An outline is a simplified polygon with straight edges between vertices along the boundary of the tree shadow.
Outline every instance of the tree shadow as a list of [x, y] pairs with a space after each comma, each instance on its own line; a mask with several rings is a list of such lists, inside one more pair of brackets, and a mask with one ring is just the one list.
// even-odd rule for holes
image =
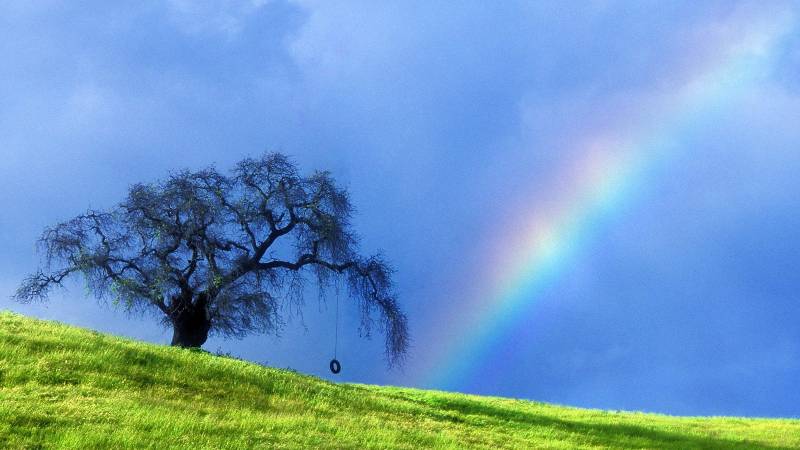
[[624, 423], [587, 423], [544, 416], [529, 412], [511, 409], [466, 399], [436, 397], [426, 400], [400, 395], [404, 399], [440, 409], [452, 411], [462, 415], [480, 415], [489, 420], [507, 422], [511, 426], [529, 426], [544, 427], [581, 435], [587, 444], [618, 448], [623, 447], [701, 449], [791, 450], [791, 447], [773, 445], [745, 440], [741, 441], [711, 436], [697, 436], [654, 429], [646, 426]]

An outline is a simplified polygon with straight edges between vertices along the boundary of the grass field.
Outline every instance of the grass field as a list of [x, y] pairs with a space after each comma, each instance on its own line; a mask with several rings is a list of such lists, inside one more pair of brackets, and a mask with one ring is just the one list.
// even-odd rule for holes
[[684, 448], [770, 449], [800, 448], [800, 421], [728, 418], [687, 418], [569, 408], [533, 402], [410, 389], [331, 383], [320, 379], [200, 352], [147, 344], [51, 322], [36, 320], [0, 311], [0, 448], [312, 448]]

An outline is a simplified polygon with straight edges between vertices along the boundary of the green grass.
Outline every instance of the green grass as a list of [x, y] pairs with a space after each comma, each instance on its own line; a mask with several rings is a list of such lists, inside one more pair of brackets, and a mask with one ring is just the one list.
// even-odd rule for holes
[[200, 352], [141, 343], [57, 323], [36, 320], [0, 311], [0, 448], [211, 448], [215, 449], [268, 448], [609, 448], [713, 448], [758, 449], [800, 448], [800, 421], [727, 418], [682, 418], [658, 415], [578, 409], [533, 402], [410, 389], [331, 383], [317, 378]]

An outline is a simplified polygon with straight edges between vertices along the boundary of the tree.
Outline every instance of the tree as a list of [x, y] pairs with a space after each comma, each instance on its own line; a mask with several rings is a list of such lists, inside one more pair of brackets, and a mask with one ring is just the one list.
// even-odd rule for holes
[[368, 336], [377, 316], [385, 338], [385, 350], [389, 364], [400, 362], [408, 347], [407, 319], [399, 307], [392, 286], [392, 270], [380, 255], [361, 257], [358, 252], [358, 240], [351, 228], [352, 207], [346, 190], [338, 186], [327, 171], [301, 177], [296, 166], [284, 155], [275, 153], [240, 161], [228, 177], [212, 167], [201, 171], [180, 171], [157, 183], [131, 185], [126, 199], [110, 211], [92, 210], [45, 230], [38, 243], [46, 264], [23, 281], [13, 297], [22, 302], [45, 299], [52, 288], [75, 274], [83, 277], [91, 294], [100, 300], [110, 298], [130, 313], [154, 313], [173, 329], [172, 346], [202, 347], [210, 333], [239, 338], [251, 333], [275, 331], [282, 325], [287, 306], [298, 306], [309, 277], [318, 284], [321, 293], [339, 279], [346, 283], [350, 297], [356, 299], [361, 315], [361, 328]]

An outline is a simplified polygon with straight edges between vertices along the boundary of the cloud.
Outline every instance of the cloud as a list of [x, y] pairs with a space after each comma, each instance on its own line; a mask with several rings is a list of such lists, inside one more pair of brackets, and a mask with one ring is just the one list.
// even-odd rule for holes
[[168, 4], [170, 16], [178, 28], [184, 33], [195, 36], [210, 33], [231, 40], [239, 36], [247, 21], [257, 14], [267, 4], [269, 0], [169, 0]]

